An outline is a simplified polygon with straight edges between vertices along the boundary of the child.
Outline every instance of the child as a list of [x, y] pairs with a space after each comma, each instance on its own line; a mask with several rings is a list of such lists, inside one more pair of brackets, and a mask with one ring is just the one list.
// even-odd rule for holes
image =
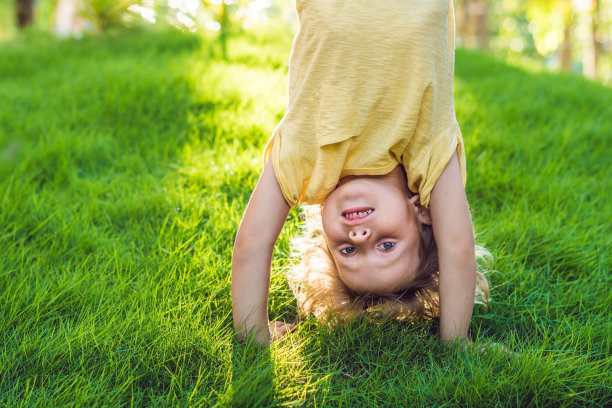
[[[232, 263], [232, 297], [235, 329], [241, 337], [252, 334], [261, 344], [280, 337], [293, 326], [268, 321], [267, 305], [272, 251], [291, 207], [303, 203], [315, 205], [306, 219], [310, 227], [303, 239], [303, 259], [290, 276], [290, 283], [298, 299], [300, 311], [324, 317], [335, 311], [349, 317], [371, 308], [394, 313], [400, 317], [440, 317], [440, 336], [443, 341], [465, 340], [475, 300], [477, 274], [472, 224], [465, 192], [465, 157], [461, 134], [455, 118], [453, 99], [454, 33], [452, 5], [448, 0], [387, 0], [378, 3], [365, 0], [295, 0], [301, 27], [294, 38], [289, 68], [289, 99], [286, 112], [266, 146], [263, 169], [237, 232]], [[486, 280], [480, 279], [480, 287], [486, 294]]]

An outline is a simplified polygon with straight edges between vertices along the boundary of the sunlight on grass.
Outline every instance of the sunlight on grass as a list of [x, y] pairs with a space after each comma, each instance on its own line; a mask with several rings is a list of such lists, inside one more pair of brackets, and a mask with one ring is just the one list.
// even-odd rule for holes
[[[605, 406], [610, 404], [611, 338], [610, 258], [612, 243], [607, 229], [612, 208], [605, 192], [611, 191], [609, 172], [612, 94], [609, 89], [573, 76], [557, 75], [507, 65], [477, 53], [457, 51], [456, 107], [468, 154], [468, 193], [478, 240], [494, 254], [491, 305], [475, 307], [472, 331], [477, 344], [500, 342], [516, 353], [463, 351], [439, 345], [436, 322], [357, 321], [341, 327], [329, 327], [307, 318], [285, 341], [262, 351], [236, 340], [231, 326], [230, 263], [235, 231], [262, 166], [262, 148], [285, 111], [289, 35], [247, 35], [233, 39], [228, 60], [222, 61], [210, 40], [180, 34], [147, 32], [60, 42], [43, 38], [0, 49], [0, 97], [9, 108], [0, 110], [0, 266], [0, 304], [3, 352], [0, 356], [0, 406], [78, 405], [83, 406], [161, 405], [362, 406], [392, 405], [459, 406]], [[299, 230], [299, 212], [293, 209], [273, 256], [269, 318], [296, 321], [296, 304], [283, 275], [291, 262], [289, 240]]]

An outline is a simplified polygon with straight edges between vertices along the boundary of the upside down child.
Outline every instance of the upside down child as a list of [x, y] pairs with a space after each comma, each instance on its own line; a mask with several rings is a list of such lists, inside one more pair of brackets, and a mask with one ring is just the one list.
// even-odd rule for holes
[[440, 338], [446, 342], [466, 340], [476, 294], [487, 297], [487, 282], [477, 270], [473, 229], [465, 189], [466, 174], [465, 153], [453, 103], [454, 23], [452, 3], [447, 0], [386, 0], [378, 3], [365, 0], [295, 0], [300, 24], [293, 43], [289, 66], [288, 102], [285, 114], [273, 133], [264, 151], [264, 167], [238, 228], [232, 262], [232, 294], [234, 325], [239, 337], [254, 336], [262, 345], [283, 336], [293, 325], [269, 321], [267, 309], [272, 251], [291, 207], [306, 204], [306, 229], [298, 244], [301, 260], [289, 274], [289, 283], [297, 298], [299, 311], [325, 319], [334, 314], [349, 318], [375, 310], [396, 318], [440, 318]]

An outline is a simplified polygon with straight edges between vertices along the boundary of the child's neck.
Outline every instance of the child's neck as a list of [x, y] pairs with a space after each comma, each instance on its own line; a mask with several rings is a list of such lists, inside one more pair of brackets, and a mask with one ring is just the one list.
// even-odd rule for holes
[[388, 182], [393, 184], [397, 186], [400, 190], [404, 192], [407, 197], [410, 198], [416, 194], [408, 189], [407, 184], [407, 177], [404, 169], [402, 165], [397, 165], [391, 172], [384, 175], [375, 176], [367, 175], [351, 175], [343, 177], [340, 179], [336, 187], [336, 188], [353, 180], [361, 178], [377, 178], [384, 182]]

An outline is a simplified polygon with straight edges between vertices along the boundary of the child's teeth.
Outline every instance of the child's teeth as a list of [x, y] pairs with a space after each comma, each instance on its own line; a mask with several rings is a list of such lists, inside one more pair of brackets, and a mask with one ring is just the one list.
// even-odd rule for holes
[[362, 211], [356, 212], [348, 213], [344, 216], [351, 218], [350, 217], [360, 216], [364, 216], [369, 214], [373, 211], [371, 210], [365, 210], [367, 211]]

